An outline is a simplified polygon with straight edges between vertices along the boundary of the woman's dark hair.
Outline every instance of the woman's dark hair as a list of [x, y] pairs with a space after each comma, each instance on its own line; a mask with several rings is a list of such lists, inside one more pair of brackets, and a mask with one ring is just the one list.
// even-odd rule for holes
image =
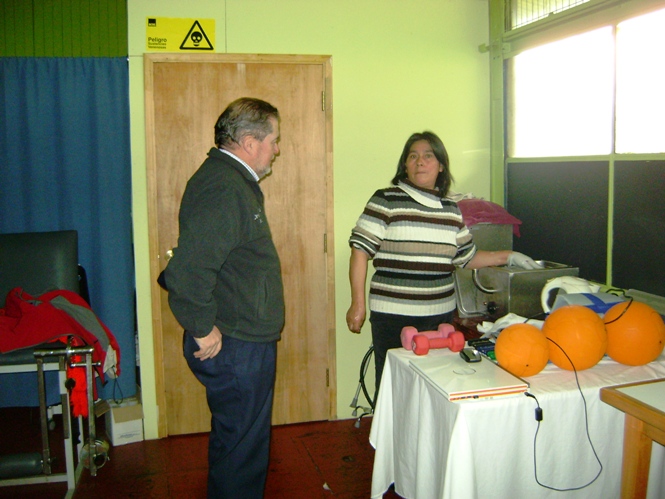
[[280, 120], [278, 110], [270, 104], [259, 99], [244, 97], [233, 101], [220, 115], [215, 125], [215, 143], [217, 147], [228, 146], [234, 143], [239, 144], [244, 137], [249, 135], [261, 141], [268, 135], [274, 131], [270, 119]]
[[400, 181], [408, 178], [406, 167], [406, 161], [410, 152], [412, 145], [416, 142], [423, 140], [429, 143], [437, 159], [442, 166], [442, 170], [437, 177], [435, 184], [442, 198], [446, 196], [452, 184], [453, 180], [449, 167], [449, 159], [448, 154], [444, 145], [440, 138], [432, 132], [428, 131], [420, 133], [415, 133], [410, 136], [405, 145], [397, 166], [397, 170], [395, 175], [391, 182], [395, 186]]

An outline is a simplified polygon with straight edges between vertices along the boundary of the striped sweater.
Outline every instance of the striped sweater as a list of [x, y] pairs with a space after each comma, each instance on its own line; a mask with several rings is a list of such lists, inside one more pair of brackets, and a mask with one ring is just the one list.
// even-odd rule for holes
[[349, 242], [351, 246], [366, 252], [373, 261], [375, 272], [370, 284], [369, 305], [370, 311], [409, 316], [429, 316], [443, 314], [453, 311], [456, 307], [453, 274], [456, 267], [463, 267], [472, 259], [476, 252], [471, 233], [465, 225], [460, 210], [455, 202], [447, 198], [441, 199], [436, 192], [419, 188], [407, 181], [402, 181], [396, 186], [378, 190], [369, 201], [352, 232]]

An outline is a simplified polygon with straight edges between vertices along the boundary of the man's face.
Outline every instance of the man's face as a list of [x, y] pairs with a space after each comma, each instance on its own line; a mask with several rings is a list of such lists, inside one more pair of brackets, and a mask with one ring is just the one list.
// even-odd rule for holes
[[278, 143], [280, 138], [279, 122], [275, 118], [270, 118], [270, 122], [272, 126], [272, 132], [265, 137], [263, 141], [256, 141], [256, 149], [253, 164], [250, 165], [261, 179], [262, 178], [271, 172], [271, 164], [275, 157], [280, 151]]

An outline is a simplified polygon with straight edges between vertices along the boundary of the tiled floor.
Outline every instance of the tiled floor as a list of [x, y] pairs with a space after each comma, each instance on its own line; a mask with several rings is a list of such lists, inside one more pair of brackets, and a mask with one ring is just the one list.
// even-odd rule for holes
[[[306, 423], [273, 427], [270, 465], [265, 498], [309, 499], [332, 497], [350, 499], [366, 499], [370, 497], [371, 474], [374, 452], [368, 440], [371, 418], [364, 418], [357, 429], [354, 420]], [[140, 442], [111, 448], [109, 452], [110, 459], [93, 478], [85, 469], [73, 499], [164, 498], [205, 498], [207, 466], [207, 433]], [[62, 484], [0, 488], [0, 498], [31, 499], [63, 498], [67, 488]], [[6, 434], [0, 441], [0, 453], [15, 452], [28, 444], [27, 439], [20, 439], [20, 445]], [[39, 422], [34, 414], [28, 414], [19, 426], [33, 426]], [[389, 491], [384, 498], [400, 498], [394, 492]], [[0, 416], [5, 421], [5, 410], [1, 409]], [[53, 444], [54, 450], [58, 448], [56, 440]], [[38, 439], [35, 449], [39, 449]]]

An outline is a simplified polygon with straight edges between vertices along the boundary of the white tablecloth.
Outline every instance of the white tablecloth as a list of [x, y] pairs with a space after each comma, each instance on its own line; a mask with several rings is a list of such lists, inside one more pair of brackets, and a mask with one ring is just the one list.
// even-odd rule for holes
[[[558, 492], [539, 485], [534, 474], [534, 442], [537, 426], [535, 418], [536, 401], [523, 395], [489, 400], [450, 402], [408, 364], [416, 355], [401, 348], [388, 351], [370, 434], [370, 441], [376, 450], [372, 481], [372, 498], [380, 498], [394, 481], [396, 493], [408, 499], [523, 498], [619, 498], [620, 492], [624, 413], [602, 402], [599, 397], [600, 387], [665, 377], [665, 355], [645, 366], [633, 367], [621, 365], [606, 357], [593, 368], [577, 372], [586, 403], [590, 438], [604, 469], [594, 484], [579, 490]], [[558, 489], [578, 488], [593, 480], [600, 468], [586, 435], [585, 407], [572, 371], [563, 370], [550, 363], [542, 372], [527, 379], [531, 385], [529, 391], [536, 396], [543, 411], [536, 447], [537, 479], [541, 484]], [[665, 448], [654, 442], [648, 498], [665, 498]], [[458, 355], [446, 349], [430, 351], [428, 355]]]

